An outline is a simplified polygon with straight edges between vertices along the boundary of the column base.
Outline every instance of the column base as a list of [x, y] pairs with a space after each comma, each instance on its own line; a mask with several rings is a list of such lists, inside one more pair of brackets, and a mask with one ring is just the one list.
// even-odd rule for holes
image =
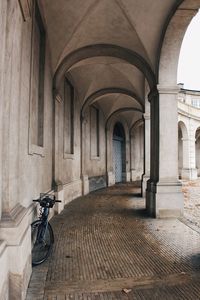
[[180, 182], [176, 182], [172, 183], [168, 182], [161, 182], [155, 183], [149, 180], [147, 184], [147, 188], [146, 199], [147, 204], [146, 206], [147, 210], [152, 217], [159, 218], [177, 218], [183, 215], [184, 203], [183, 199], [182, 186]]
[[142, 170], [138, 170], [132, 169], [131, 172], [131, 181], [136, 181], [141, 180], [142, 175], [143, 171]]
[[55, 194], [56, 199], [61, 201], [60, 203], [56, 203], [54, 207], [54, 210], [56, 214], [57, 212], [59, 215], [64, 208], [65, 203], [64, 202], [64, 196], [63, 183], [61, 181], [57, 181], [56, 183]]
[[146, 197], [147, 183], [147, 182], [150, 178], [150, 176], [149, 175], [145, 175], [145, 173], [142, 177], [142, 197]]
[[183, 168], [181, 172], [181, 179], [184, 180], [196, 180], [197, 178], [197, 169], [195, 168], [190, 168], [186, 169], [188, 168]]
[[89, 194], [89, 180], [87, 175], [83, 175], [82, 178], [82, 191], [83, 195], [85, 195]]
[[107, 182], [108, 186], [111, 186], [115, 184], [115, 174], [114, 176], [113, 172], [107, 172]]
[[11, 211], [10, 215], [8, 214], [4, 215], [4, 219], [0, 221], [0, 263], [1, 267], [0, 274], [1, 281], [0, 286], [0, 299], [10, 299], [25, 300], [28, 284], [31, 274], [32, 269], [31, 262], [31, 230], [30, 223], [32, 219], [33, 211], [32, 205], [26, 209], [18, 206], [13, 210], [15, 214]]

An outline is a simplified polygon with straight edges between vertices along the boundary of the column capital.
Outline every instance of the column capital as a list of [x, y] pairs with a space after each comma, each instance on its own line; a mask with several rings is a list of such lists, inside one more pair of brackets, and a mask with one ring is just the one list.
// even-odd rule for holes
[[157, 87], [158, 93], [161, 94], [178, 94], [179, 90], [180, 92], [180, 87], [177, 85], [162, 85], [158, 84]]
[[189, 138], [181, 138], [182, 141], [189, 141], [187, 142], [191, 141], [192, 142], [196, 142], [196, 138], [191, 138], [193, 137]]
[[151, 102], [156, 96], [157, 98], [159, 94], [156, 86], [149, 92], [148, 97], [149, 102]]
[[144, 113], [143, 116], [144, 119], [146, 120], [150, 120], [150, 113]]

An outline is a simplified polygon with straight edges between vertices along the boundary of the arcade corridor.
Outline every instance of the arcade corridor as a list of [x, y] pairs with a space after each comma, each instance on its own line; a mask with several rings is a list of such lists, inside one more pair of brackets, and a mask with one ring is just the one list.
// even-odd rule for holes
[[[1, 40], [0, 63], [0, 277], [0, 300], [25, 300], [29, 284], [27, 299], [67, 299], [70, 293], [76, 299], [98, 298], [107, 300], [111, 298], [148, 299], [153, 295], [159, 299], [175, 299], [183, 291], [183, 299], [198, 299], [198, 276], [200, 243], [198, 234], [178, 220], [184, 214], [184, 201], [180, 179], [191, 179], [199, 173], [200, 163], [195, 157], [195, 151], [200, 149], [199, 144], [195, 145], [195, 140], [199, 137], [196, 119], [200, 120], [195, 108], [188, 109], [188, 103], [178, 100], [178, 95], [186, 93], [177, 83], [177, 70], [180, 50], [184, 35], [191, 21], [200, 8], [200, 0], [67, 0], [20, 0], [14, 1], [0, 0], [0, 32]], [[51, 260], [32, 271], [31, 261], [32, 257], [31, 224], [37, 217], [33, 199], [37, 199], [41, 193], [50, 193], [63, 202], [51, 209], [52, 221], [56, 234], [56, 242]], [[136, 194], [133, 198], [131, 182], [140, 181], [145, 204]], [[122, 293], [122, 289], [131, 287], [131, 291], [126, 295]], [[181, 129], [178, 141], [178, 122]], [[179, 218], [166, 222], [165, 218]]]
[[[174, 299], [200, 299], [200, 237], [198, 233], [179, 220], [161, 220], [148, 218], [144, 209], [144, 202], [139, 193], [140, 189], [132, 184], [119, 184], [112, 187], [98, 191], [77, 199], [68, 204], [60, 215], [55, 216], [52, 221], [56, 237], [53, 253], [49, 260], [42, 265], [34, 268], [28, 290], [27, 300], [54, 299], [88, 299], [132, 299]], [[127, 295], [122, 289], [128, 289]]]

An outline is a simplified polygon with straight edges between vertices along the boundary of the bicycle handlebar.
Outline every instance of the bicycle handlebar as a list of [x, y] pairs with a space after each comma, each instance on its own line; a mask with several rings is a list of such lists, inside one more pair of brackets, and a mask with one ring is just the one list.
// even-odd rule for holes
[[[35, 202], [40, 202], [44, 200], [45, 199], [35, 199], [31, 201]], [[51, 201], [56, 202], [63, 202], [60, 200], [55, 200], [51, 199]]]

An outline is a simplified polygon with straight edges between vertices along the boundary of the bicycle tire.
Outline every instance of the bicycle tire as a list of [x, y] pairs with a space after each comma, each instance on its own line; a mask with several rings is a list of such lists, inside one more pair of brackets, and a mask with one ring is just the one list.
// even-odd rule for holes
[[38, 235], [38, 230], [42, 230], [40, 229], [43, 228], [42, 220], [35, 220], [31, 225], [31, 233], [32, 253], [32, 266], [35, 266], [40, 264], [44, 262], [49, 256], [51, 252], [54, 240], [54, 237], [52, 228], [49, 222], [48, 224], [45, 233], [44, 237], [41, 241], [37, 239]]

